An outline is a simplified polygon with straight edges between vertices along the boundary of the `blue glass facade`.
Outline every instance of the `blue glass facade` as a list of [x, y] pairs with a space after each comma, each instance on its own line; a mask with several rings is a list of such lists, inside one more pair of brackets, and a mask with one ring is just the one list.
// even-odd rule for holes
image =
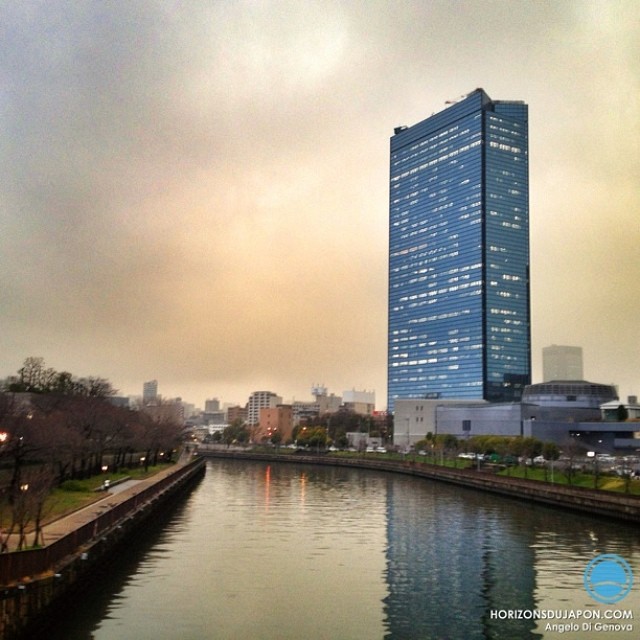
[[528, 162], [528, 108], [523, 102], [494, 102], [480, 88], [456, 104], [414, 126], [398, 128], [391, 139], [388, 348], [388, 407], [392, 412], [395, 398], [483, 399], [502, 402], [519, 399], [524, 385], [530, 383], [529, 241]]

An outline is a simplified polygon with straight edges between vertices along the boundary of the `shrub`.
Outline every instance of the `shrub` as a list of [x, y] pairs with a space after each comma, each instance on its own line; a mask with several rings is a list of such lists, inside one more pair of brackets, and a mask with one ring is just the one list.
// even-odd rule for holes
[[89, 490], [84, 482], [77, 480], [66, 480], [61, 484], [60, 489], [64, 491], [75, 492], [88, 492]]

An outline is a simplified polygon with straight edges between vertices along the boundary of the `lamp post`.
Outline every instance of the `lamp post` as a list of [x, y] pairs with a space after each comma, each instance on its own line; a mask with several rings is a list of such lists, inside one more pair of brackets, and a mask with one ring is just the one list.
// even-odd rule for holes
[[597, 490], [598, 476], [597, 457], [595, 451], [588, 451], [586, 455], [587, 455], [587, 457], [592, 459], [593, 463], [594, 486]]
[[407, 423], [407, 439], [406, 450], [408, 454], [410, 450], [410, 418], [408, 415], [405, 419]]

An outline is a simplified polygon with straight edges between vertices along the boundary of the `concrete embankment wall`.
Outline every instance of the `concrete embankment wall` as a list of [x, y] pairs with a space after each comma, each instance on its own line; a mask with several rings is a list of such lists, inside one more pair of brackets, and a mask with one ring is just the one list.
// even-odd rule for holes
[[37, 636], [47, 619], [48, 614], [59, 600], [69, 596], [108, 556], [113, 549], [122, 544], [145, 522], [170, 500], [174, 499], [205, 474], [205, 461], [200, 457], [187, 464], [172, 467], [154, 482], [150, 482], [81, 527], [74, 530], [50, 545], [37, 549], [0, 554], [0, 640], [17, 640]]
[[294, 463], [315, 464], [372, 469], [406, 474], [450, 483], [462, 486], [491, 492], [514, 498], [527, 500], [599, 516], [640, 523], [640, 497], [607, 491], [553, 484], [538, 481], [498, 476], [492, 472], [472, 469], [456, 469], [430, 464], [386, 460], [373, 458], [350, 458], [334, 456], [310, 455], [283, 455], [246, 452], [229, 452], [222, 450], [205, 450], [204, 448], [199, 451], [201, 456], [276, 461]]

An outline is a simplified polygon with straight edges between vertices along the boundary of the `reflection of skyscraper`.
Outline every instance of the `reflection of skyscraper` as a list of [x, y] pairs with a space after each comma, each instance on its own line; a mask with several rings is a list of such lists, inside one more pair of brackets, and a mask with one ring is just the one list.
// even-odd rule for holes
[[530, 383], [528, 108], [523, 102], [493, 101], [479, 88], [458, 103], [409, 128], [399, 126], [391, 139], [388, 364], [388, 407], [392, 410], [395, 397], [461, 398], [507, 401], [519, 398], [525, 384]]
[[543, 348], [542, 352], [543, 360], [543, 381], [571, 380], [576, 381], [584, 379], [583, 370], [583, 361], [582, 348], [573, 346], [552, 345]]
[[535, 588], [534, 553], [521, 526], [521, 516], [528, 516], [519, 505], [480, 492], [461, 490], [447, 485], [412, 479], [394, 478], [388, 482], [387, 502], [388, 522], [387, 571], [388, 595], [385, 599], [387, 637], [396, 639], [431, 638], [436, 639], [465, 640], [530, 638], [535, 624], [530, 620], [497, 620], [490, 615], [492, 611], [514, 609], [534, 609], [533, 593]]

